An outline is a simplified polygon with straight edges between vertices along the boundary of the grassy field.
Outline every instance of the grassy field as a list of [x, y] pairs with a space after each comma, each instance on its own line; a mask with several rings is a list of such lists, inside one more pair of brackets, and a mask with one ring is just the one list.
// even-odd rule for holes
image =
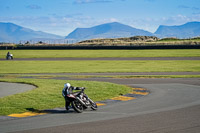
[[199, 72], [200, 70], [200, 61], [198, 60], [178, 60], [180, 61], [174, 60], [166, 60], [151, 61], [153, 60], [145, 61], [94, 61], [96, 60], [90, 61], [85, 61], [79, 60], [81, 61], [1, 61], [0, 72], [1, 73], [90, 73], [94, 73], [115, 72]]
[[[14, 94], [16, 95], [9, 96], [2, 98], [0, 98], [0, 115], [7, 115], [13, 113], [20, 113], [28, 111], [29, 108], [32, 108], [36, 110], [48, 109], [53, 108], [60, 107], [64, 107], [64, 99], [62, 96], [62, 90], [63, 86], [66, 81], [64, 80], [39, 79], [4, 79], [0, 78], [0, 81], [16, 82], [20, 82], [32, 84], [33, 84], [39, 87], [36, 89], [19, 94]], [[85, 93], [89, 95], [88, 96], [95, 101], [98, 101], [108, 99], [117, 96], [121, 94], [125, 94], [131, 91], [131, 88], [130, 88], [126, 86], [103, 82], [85, 81], [70, 81], [69, 79], [68, 83], [69, 82], [74, 86], [82, 86], [86, 87]]]
[[[200, 49], [189, 49], [191, 50], [185, 49], [180, 49], [178, 50], [9, 50], [11, 52], [14, 56], [14, 58], [55, 58], [74, 57], [72, 58], [78, 57], [80, 58], [85, 57], [89, 58], [108, 57], [199, 57], [200, 55]], [[0, 51], [0, 58], [2, 58], [4, 59], [8, 51], [8, 50], [1, 50]]]

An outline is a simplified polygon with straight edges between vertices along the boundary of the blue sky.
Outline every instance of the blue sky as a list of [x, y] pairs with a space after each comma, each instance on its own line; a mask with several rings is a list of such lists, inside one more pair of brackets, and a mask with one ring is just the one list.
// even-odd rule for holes
[[86, 28], [105, 23], [114, 22], [118, 22], [129, 25], [136, 28], [146, 30], [151, 32], [155, 32], [159, 25], [178, 25], [193, 21], [200, 21], [200, 0], [0, 0], [0, 22], [11, 22], [34, 30], [41, 31], [66, 36], [76, 28]]

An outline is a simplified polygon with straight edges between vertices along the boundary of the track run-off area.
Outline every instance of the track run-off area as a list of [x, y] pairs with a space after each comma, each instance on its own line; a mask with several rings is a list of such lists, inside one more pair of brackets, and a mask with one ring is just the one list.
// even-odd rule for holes
[[[149, 94], [129, 100], [120, 100], [112, 99], [104, 105], [99, 107], [97, 111], [87, 110], [80, 114], [75, 112], [71, 109], [70, 111], [65, 111], [64, 106], [63, 108], [47, 109], [45, 114], [28, 117], [19, 118], [2, 116], [0, 120], [0, 132], [31, 132], [29, 133], [41, 132], [45, 133], [50, 132], [99, 132], [124, 132], [147, 133], [151, 132], [156, 133], [165, 132], [184, 133], [188, 132], [197, 133], [200, 131], [200, 78], [128, 78], [110, 77], [108, 76], [125, 75], [190, 75], [199, 75], [199, 72], [154, 72], [150, 73], [145, 73], [75, 73], [64, 73], [30, 74], [27, 76], [20, 76], [23, 78], [44, 78], [64, 80], [79, 80], [111, 82], [113, 83], [126, 85], [135, 88], [140, 88], [148, 90]], [[85, 77], [69, 77], [66, 75], [85, 75]], [[199, 60], [199, 58], [192, 58], [195, 60]], [[126, 95], [126, 97], [131, 97], [130, 95]], [[148, 58], [144, 59], [148, 61]], [[188, 58], [184, 59], [188, 61]], [[52, 78], [50, 75], [54, 75]], [[47, 77], [43, 75], [48, 75]]]

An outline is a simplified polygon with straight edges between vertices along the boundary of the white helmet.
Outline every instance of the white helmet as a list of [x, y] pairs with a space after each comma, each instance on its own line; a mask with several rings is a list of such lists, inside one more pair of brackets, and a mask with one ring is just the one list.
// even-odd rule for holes
[[65, 88], [69, 88], [71, 86], [70, 83], [65, 83], [64, 86]]

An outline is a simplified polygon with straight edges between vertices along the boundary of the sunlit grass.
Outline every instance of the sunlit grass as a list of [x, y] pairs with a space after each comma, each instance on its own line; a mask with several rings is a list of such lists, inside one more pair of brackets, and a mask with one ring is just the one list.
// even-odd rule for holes
[[31, 108], [37, 110], [49, 109], [59, 107], [64, 107], [64, 99], [61, 92], [62, 92], [63, 87], [64, 83], [68, 82], [72, 84], [70, 85], [77, 86], [81, 86], [86, 87], [85, 93], [89, 95], [88, 96], [95, 101], [98, 101], [108, 99], [117, 96], [121, 94], [125, 94], [131, 91], [131, 88], [127, 87], [127, 86], [104, 82], [84, 81], [77, 81], [67, 80], [69, 81], [62, 80], [40, 79], [8, 79], [0, 78], [0, 81], [17, 82], [27, 83], [36, 85], [38, 88], [20, 94], [16, 94], [11, 96], [0, 98], [0, 115], [7, 115], [13, 113], [20, 113], [28, 111]]
[[199, 72], [200, 70], [200, 61], [198, 60], [161, 60], [155, 61], [151, 60], [147, 61], [107, 61], [86, 61], [79, 60], [81, 61], [1, 61], [0, 69], [0, 73], [53, 73], [94, 73], [115, 72]]
[[8, 51], [10, 51], [14, 56], [14, 58], [58, 58], [73, 57], [73, 58], [77, 57], [82, 58], [82, 57], [89, 58], [108, 57], [195, 57], [200, 56], [200, 50], [198, 49], [177, 49], [179, 50], [174, 49], [171, 50], [0, 50], [0, 58], [5, 58], [6, 55]]

